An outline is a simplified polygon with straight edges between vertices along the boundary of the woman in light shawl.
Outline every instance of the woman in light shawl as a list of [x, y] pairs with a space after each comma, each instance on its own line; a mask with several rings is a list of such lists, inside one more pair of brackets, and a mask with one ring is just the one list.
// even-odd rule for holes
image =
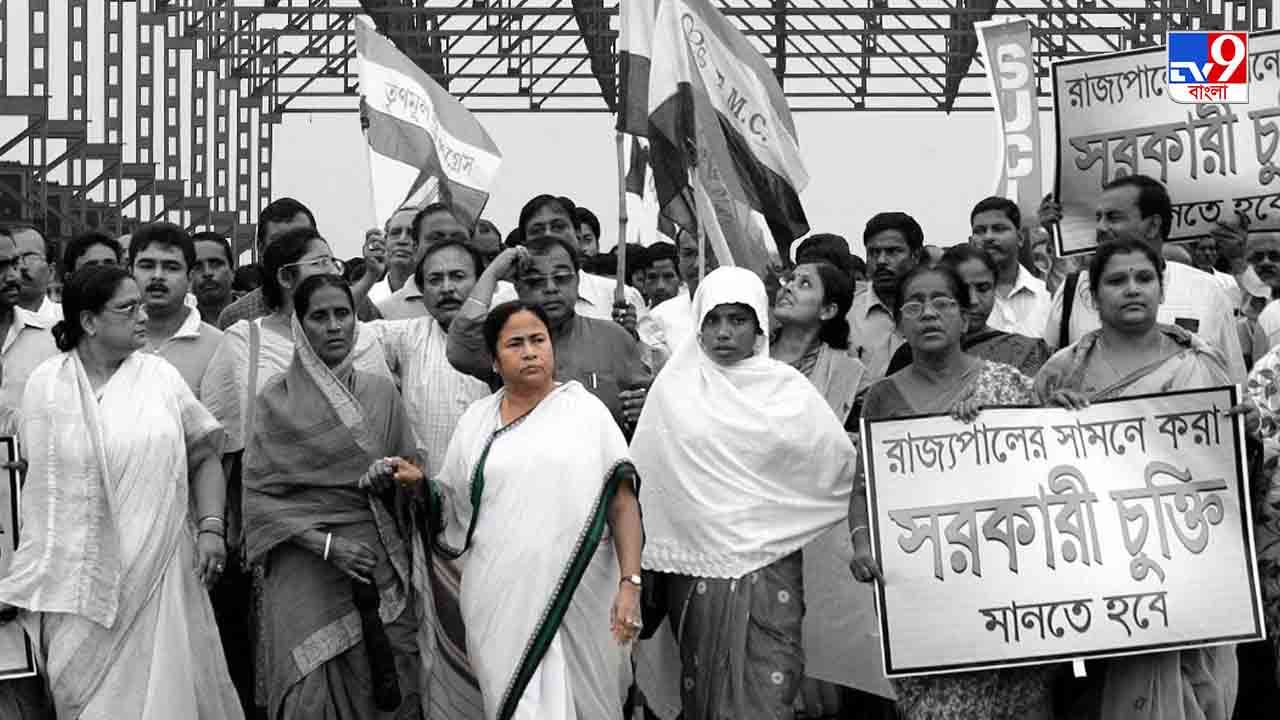
[[423, 474], [406, 458], [417, 455], [416, 444], [393, 381], [355, 369], [356, 308], [348, 284], [338, 275], [318, 275], [304, 279], [294, 296], [294, 358], [286, 371], [269, 382], [257, 399], [257, 421], [246, 450], [244, 481], [245, 550], [249, 562], [263, 565], [262, 619], [268, 714], [276, 720], [346, 720], [419, 718], [422, 708], [419, 690], [422, 669], [416, 637], [421, 597], [412, 592], [409, 550], [409, 503], [386, 482], [392, 477], [405, 484], [419, 481]]
[[[874, 384], [867, 392], [862, 417], [872, 419], [947, 413], [967, 422], [973, 420], [981, 407], [1031, 404], [1034, 400], [1030, 380], [1011, 367], [966, 354], [960, 345], [968, 324], [966, 313], [971, 304], [965, 283], [952, 267], [944, 264], [936, 267], [919, 266], [900, 280], [894, 310], [900, 332], [912, 349], [912, 362], [906, 368]], [[1054, 667], [1043, 666], [929, 676], [896, 680], [899, 714], [906, 720], [1043, 720], [1052, 717], [1051, 689]], [[883, 578], [872, 554], [863, 472], [859, 467], [858, 484], [849, 507], [854, 556], [851, 566], [855, 579], [864, 582]], [[979, 482], [977, 477], [963, 477], [957, 481]]]
[[171, 364], [157, 356], [136, 352], [146, 341], [145, 315], [137, 283], [122, 268], [89, 268], [70, 277], [64, 292], [64, 320], [53, 329], [61, 353], [36, 368], [26, 386], [20, 434], [30, 465], [22, 496], [22, 538], [6, 577], [0, 578], [0, 606], [20, 609], [20, 619], [36, 646], [41, 671], [48, 678], [58, 717], [85, 720], [142, 719], [240, 720], [243, 715], [223, 657], [207, 591], [223, 568], [225, 554], [224, 490], [219, 460], [221, 429]]
[[[1180, 327], [1156, 323], [1157, 310], [1163, 298], [1164, 259], [1142, 242], [1112, 242], [1099, 247], [1089, 267], [1090, 288], [1102, 326], [1054, 355], [1035, 378], [1039, 398], [1060, 407], [1083, 408], [1091, 401], [1230, 385], [1226, 361], [1219, 351]], [[1101, 661], [1102, 671], [1090, 673], [1086, 691], [1075, 693], [1072, 716], [1110, 720], [1229, 720], [1232, 716], [1238, 687], [1236, 647], [1223, 646], [1114, 658]]]
[[646, 525], [645, 568], [659, 573], [680, 653], [684, 720], [790, 718], [805, 666], [801, 644], [804, 599], [800, 550], [843, 518], [854, 474], [855, 450], [840, 421], [811, 383], [796, 368], [769, 358], [767, 297], [761, 279], [743, 268], [721, 268], [703, 278], [692, 305], [699, 333], [683, 340], [651, 389], [631, 447], [641, 475], [653, 479], [640, 490]]
[[641, 625], [639, 598], [642, 531], [634, 487], [638, 482], [622, 434], [606, 406], [577, 382], [555, 383], [555, 355], [546, 314], [539, 306], [516, 301], [491, 309], [483, 333], [504, 388], [469, 407], [454, 433], [436, 486], [444, 525], [440, 548], [455, 556], [466, 554], [460, 599], [467, 636], [467, 647], [489, 720], [622, 720], [623, 673], [627, 657], [620, 646], [634, 638]]

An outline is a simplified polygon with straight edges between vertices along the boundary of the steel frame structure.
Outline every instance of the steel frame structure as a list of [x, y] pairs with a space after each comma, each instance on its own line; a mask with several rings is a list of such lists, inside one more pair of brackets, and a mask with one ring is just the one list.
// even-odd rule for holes
[[[0, 119], [22, 125], [17, 133], [0, 138], [0, 219], [34, 219], [56, 237], [99, 225], [124, 232], [134, 220], [166, 219], [230, 233], [245, 245], [258, 210], [271, 196], [271, 139], [286, 113], [355, 113], [358, 109], [353, 24], [365, 15], [433, 77], [476, 112], [608, 112], [614, 102], [618, 3], [627, 0], [0, 0]], [[1158, 44], [1168, 29], [1272, 28], [1271, 0], [714, 0], [771, 63], [796, 111], [970, 111], [990, 109], [972, 30], [973, 22], [996, 17], [1030, 17], [1039, 65], [1041, 108], [1049, 108], [1049, 60]], [[26, 20], [22, 39], [9, 27], [19, 15]], [[8, 72], [14, 63], [26, 67], [26, 73]]]

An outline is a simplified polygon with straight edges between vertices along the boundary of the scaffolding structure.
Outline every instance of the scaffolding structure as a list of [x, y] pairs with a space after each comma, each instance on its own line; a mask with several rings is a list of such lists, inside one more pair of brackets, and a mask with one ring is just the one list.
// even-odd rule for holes
[[[244, 248], [259, 210], [271, 197], [271, 139], [289, 113], [351, 113], [358, 112], [353, 23], [370, 20], [441, 84], [476, 112], [609, 112], [616, 103], [617, 0], [0, 0], [0, 127], [0, 220], [29, 220], [56, 238], [98, 226], [122, 234], [139, 222], [162, 219], [233, 235]], [[1171, 29], [1272, 28], [1272, 1], [1262, 0], [714, 0], [769, 61], [796, 111], [971, 111], [991, 108], [972, 27], [976, 21], [1023, 16], [1032, 20], [1042, 109], [1050, 108], [1049, 69], [1052, 60], [1154, 45]]]

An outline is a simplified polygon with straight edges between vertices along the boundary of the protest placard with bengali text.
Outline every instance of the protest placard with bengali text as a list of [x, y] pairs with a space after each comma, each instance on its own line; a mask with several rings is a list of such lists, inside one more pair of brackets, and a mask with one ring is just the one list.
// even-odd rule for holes
[[984, 410], [972, 425], [939, 416], [864, 422], [863, 433], [872, 537], [885, 579], [878, 592], [885, 670], [891, 678], [1250, 641], [1264, 636], [1245, 479], [1242, 424], [1223, 412], [1236, 404], [1236, 389], [1222, 388], [1097, 403], [1078, 413], [1055, 408]]
[[1174, 205], [1169, 239], [1184, 240], [1208, 235], [1218, 221], [1233, 222], [1238, 212], [1247, 217], [1253, 229], [1280, 229], [1280, 100], [1280, 30], [1250, 35], [1248, 74], [1250, 103], [1244, 104], [1207, 103], [1193, 106], [1176, 103], [1166, 93], [1167, 61], [1165, 46], [1059, 61], [1053, 65], [1057, 157], [1055, 191], [1064, 211], [1060, 226], [1061, 254], [1089, 253], [1096, 245], [1094, 210], [1103, 184], [1124, 175], [1145, 174], [1166, 183]]

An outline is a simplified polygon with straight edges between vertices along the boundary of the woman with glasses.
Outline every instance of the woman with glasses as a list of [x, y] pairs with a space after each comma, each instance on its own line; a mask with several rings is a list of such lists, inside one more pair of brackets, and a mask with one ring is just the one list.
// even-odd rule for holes
[[223, 657], [207, 591], [225, 567], [224, 481], [219, 463], [222, 431], [214, 417], [198, 402], [178, 372], [164, 359], [138, 351], [146, 341], [146, 316], [138, 286], [124, 269], [108, 267], [86, 269], [70, 277], [65, 293], [67, 318], [52, 329], [61, 353], [38, 366], [26, 385], [20, 433], [30, 464], [22, 498], [22, 540], [0, 584], [0, 617], [15, 610], [36, 647], [59, 717], [221, 720], [244, 718]]
[[[912, 348], [912, 361], [906, 368], [872, 385], [865, 397], [862, 416], [870, 420], [947, 412], [964, 421], [973, 421], [979, 408], [1007, 405], [1026, 405], [1035, 402], [1031, 380], [1010, 366], [984, 360], [964, 352], [961, 344], [968, 326], [969, 294], [963, 280], [951, 266], [917, 267], [900, 280], [894, 309], [898, 330]], [[1053, 668], [1032, 667], [895, 680], [899, 712], [907, 720], [959, 720], [968, 718], [1034, 720], [1052, 717], [1051, 688]], [[850, 520], [854, 557], [850, 567], [857, 581], [884, 581], [872, 552], [863, 473], [860, 466], [850, 506]]]
[[[234, 563], [239, 563], [240, 515], [240, 456], [255, 425], [253, 410], [256, 397], [271, 379], [287, 370], [295, 351], [293, 328], [293, 292], [307, 277], [341, 273], [344, 265], [334, 257], [328, 243], [311, 227], [290, 230], [276, 238], [267, 246], [262, 259], [262, 295], [272, 313], [268, 316], [236, 323], [227, 329], [202, 378], [200, 398], [226, 430], [225, 461], [228, 471], [228, 538]], [[379, 343], [369, 333], [358, 336], [353, 352], [355, 366], [359, 371], [392, 378]], [[238, 678], [242, 694], [248, 696], [248, 678]], [[236, 658], [233, 663], [245, 665], [248, 659]], [[266, 702], [259, 692], [258, 705]]]
[[[1205, 389], [1232, 384], [1223, 353], [1179, 326], [1156, 323], [1164, 292], [1164, 258], [1142, 241], [1121, 241], [1102, 244], [1094, 255], [1089, 268], [1089, 289], [1102, 326], [1053, 356], [1036, 377], [1036, 390], [1042, 401], [1070, 409], [1080, 409], [1095, 401], [1183, 390]], [[1225, 720], [1231, 717], [1238, 689], [1236, 647], [1230, 645], [1106, 659], [1101, 672], [1091, 672], [1086, 683], [1093, 692], [1077, 692], [1071, 717], [1084, 716], [1106, 720], [1134, 719], [1161, 720], [1167, 718]], [[1268, 403], [1259, 403], [1266, 418]]]

